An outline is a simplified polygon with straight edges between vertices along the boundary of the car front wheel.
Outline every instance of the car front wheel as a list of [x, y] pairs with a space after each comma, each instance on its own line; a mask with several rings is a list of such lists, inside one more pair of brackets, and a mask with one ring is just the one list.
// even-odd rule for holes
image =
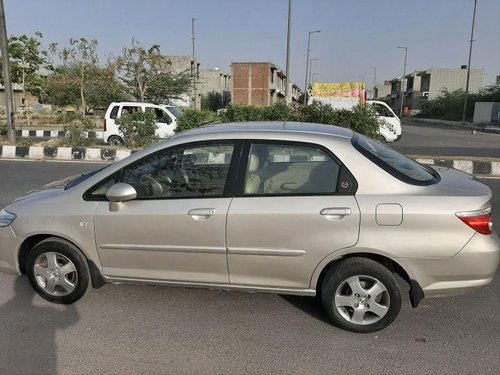
[[339, 262], [328, 271], [323, 281], [321, 295], [323, 305], [329, 317], [336, 326], [350, 331], [364, 333], [373, 332], [383, 329], [392, 323], [400, 311], [402, 301], [400, 288], [397, 280], [393, 273], [379, 263], [370, 259], [354, 257]]
[[38, 294], [47, 300], [55, 303], [68, 304], [75, 302], [84, 296], [90, 285], [90, 274], [87, 261], [81, 251], [72, 244], [62, 239], [53, 237], [45, 240], [36, 245], [28, 254], [26, 264], [26, 269], [28, 278], [32, 286]]

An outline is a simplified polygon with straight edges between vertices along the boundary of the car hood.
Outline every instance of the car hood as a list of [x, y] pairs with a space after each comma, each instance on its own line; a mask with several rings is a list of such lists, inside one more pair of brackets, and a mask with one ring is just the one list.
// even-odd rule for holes
[[65, 186], [70, 182], [79, 177], [81, 175], [74, 175], [66, 178], [49, 183], [38, 188], [34, 189], [15, 199], [14, 203], [27, 200], [42, 199], [54, 196], [59, 194], [65, 190]]

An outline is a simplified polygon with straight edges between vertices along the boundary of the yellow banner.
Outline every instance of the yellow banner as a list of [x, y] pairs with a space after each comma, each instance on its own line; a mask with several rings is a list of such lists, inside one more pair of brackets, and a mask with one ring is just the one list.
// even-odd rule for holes
[[315, 97], [333, 98], [337, 97], [350, 98], [364, 98], [364, 92], [365, 88], [363, 82], [343, 82], [339, 83], [312, 83], [312, 96]]

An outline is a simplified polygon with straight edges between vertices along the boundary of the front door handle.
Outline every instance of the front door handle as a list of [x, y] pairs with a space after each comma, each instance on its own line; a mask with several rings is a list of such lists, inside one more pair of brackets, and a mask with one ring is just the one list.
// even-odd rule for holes
[[201, 221], [205, 220], [216, 214], [216, 210], [213, 208], [198, 208], [196, 209], [192, 209], [188, 211], [188, 215], [192, 217], [194, 220]]
[[334, 208], [325, 208], [320, 211], [320, 214], [329, 220], [339, 220], [343, 218], [352, 214], [352, 212], [351, 208], [341, 207], [336, 207]]

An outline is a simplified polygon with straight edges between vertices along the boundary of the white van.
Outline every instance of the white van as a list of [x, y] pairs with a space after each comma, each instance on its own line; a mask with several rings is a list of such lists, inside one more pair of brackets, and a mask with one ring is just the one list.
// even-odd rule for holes
[[156, 117], [158, 127], [156, 133], [160, 138], [165, 138], [174, 134], [174, 131], [177, 126], [177, 119], [181, 113], [178, 108], [166, 105], [160, 105], [151, 103], [137, 102], [112, 102], [109, 106], [106, 112], [104, 120], [104, 128], [103, 137], [104, 141], [111, 145], [120, 145], [124, 143], [123, 139], [123, 135], [119, 130], [118, 125], [116, 125], [115, 120], [125, 114], [137, 112], [139, 111], [144, 112], [150, 111], [154, 113]]
[[378, 133], [384, 138], [386, 142], [393, 142], [397, 141], [401, 138], [402, 132], [401, 122], [398, 116], [394, 112], [388, 104], [382, 101], [371, 100], [367, 100], [366, 103], [374, 108], [377, 114], [379, 119], [380, 127]]

